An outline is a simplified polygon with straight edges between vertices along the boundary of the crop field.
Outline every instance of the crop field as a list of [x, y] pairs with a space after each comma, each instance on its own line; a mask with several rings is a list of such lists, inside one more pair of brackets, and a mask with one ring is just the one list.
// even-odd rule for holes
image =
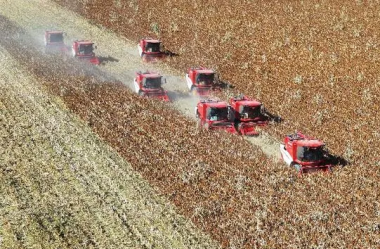
[[379, 43], [378, 16], [380, 6], [377, 1], [279, 1], [190, 1], [177, 0], [169, 1], [115, 1], [111, 3], [103, 0], [87, 1], [79, 1], [55, 0], [63, 5], [85, 16], [93, 22], [111, 29], [128, 38], [136, 41], [143, 36], [160, 37], [168, 49], [181, 55], [168, 63], [182, 72], [191, 65], [206, 65], [218, 69], [223, 79], [236, 86], [240, 91], [258, 98], [270, 109], [284, 118], [285, 123], [270, 132], [279, 139], [285, 134], [300, 129], [310, 134], [324, 139], [334, 153], [344, 156], [355, 164], [364, 164], [372, 169], [379, 161], [379, 134], [376, 128], [379, 121], [377, 113], [379, 104]]
[[[329, 2], [288, 3], [284, 0], [272, 5], [264, 1], [243, 1], [235, 7], [230, 2], [180, 1], [27, 1], [1, 1], [0, 20], [1, 75], [0, 79], [1, 147], [5, 151], [0, 162], [2, 187], [0, 242], [8, 248], [26, 247], [111, 248], [284, 248], [375, 248], [380, 246], [379, 153], [376, 128], [378, 103], [376, 30], [372, 27], [377, 5], [352, 3], [340, 5]], [[142, 66], [130, 49], [138, 38], [148, 35], [161, 37], [169, 50], [180, 54], [159, 67], [177, 80], [176, 73], [190, 66], [200, 64], [217, 68], [223, 79], [235, 85], [235, 90], [259, 97], [269, 109], [284, 118], [284, 122], [266, 129], [270, 137], [279, 140], [285, 133], [301, 129], [326, 141], [333, 153], [343, 156], [350, 162], [349, 166], [336, 168], [331, 175], [313, 174], [300, 178], [275, 157], [269, 157], [261, 148], [238, 136], [217, 132], [196, 131], [194, 120], [186, 116], [178, 105], [142, 98], [131, 92], [123, 78], [130, 82], [133, 76], [121, 70], [132, 71]], [[111, 54], [125, 46], [125, 57], [97, 68], [66, 58], [43, 53], [35, 34], [44, 28], [47, 19], [66, 31], [85, 30], [88, 38], [97, 39], [100, 52]], [[112, 39], [113, 50], [101, 50]], [[41, 5], [49, 11], [40, 13]], [[176, 92], [178, 98], [188, 98]], [[364, 40], [371, 45], [362, 47]], [[75, 15], [70, 9], [82, 15]]]

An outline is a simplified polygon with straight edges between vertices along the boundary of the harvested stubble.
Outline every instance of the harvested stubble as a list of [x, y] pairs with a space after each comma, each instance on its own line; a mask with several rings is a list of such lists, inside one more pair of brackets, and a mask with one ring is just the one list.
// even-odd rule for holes
[[[378, 243], [379, 227], [378, 182], [378, 171], [371, 171], [371, 176], [357, 167], [346, 168], [329, 177], [316, 175], [299, 179], [292, 177], [282, 164], [277, 164], [269, 161], [240, 138], [221, 133], [211, 134], [201, 132], [202, 139], [193, 130], [194, 125], [163, 103], [138, 98], [120, 85], [101, 82], [92, 85], [87, 78], [67, 77], [65, 71], [60, 67], [55, 67], [57, 74], [51, 73], [40, 75], [35, 71], [45, 83], [59, 81], [51, 85], [60, 86], [59, 93], [67, 104], [86, 121], [107, 141], [118, 149], [146, 178], [179, 207], [179, 210], [192, 219], [202, 229], [209, 232], [226, 247], [252, 248], [254, 245], [271, 248], [280, 246], [285, 247], [374, 247]], [[47, 70], [56, 65], [45, 57], [45, 61], [37, 61], [36, 65]], [[21, 61], [27, 61], [19, 51], [13, 51], [13, 55]], [[190, 152], [181, 151], [182, 146]], [[26, 65], [33, 70], [33, 65]]]
[[1, 60], [0, 101], [1, 140], [0, 145], [2, 152], [0, 163], [1, 198], [0, 203], [0, 248], [7, 248], [146, 248], [193, 247], [204, 248], [215, 247], [209, 239], [203, 237], [183, 218], [176, 215], [173, 209], [159, 197], [140, 176], [134, 173], [133, 169], [105, 145], [82, 123], [73, 117], [58, 100], [46, 97], [46, 93], [40, 91], [37, 83], [4, 53], [0, 53]]
[[[22, 62], [31, 65], [40, 54], [27, 51], [29, 47], [23, 51], [23, 45], [9, 38], [0, 40], [0, 183], [0, 248], [219, 248], [210, 238], [201, 233], [186, 219], [178, 214], [165, 198], [160, 197], [139, 174], [112, 149], [102, 141], [80, 120], [67, 110], [61, 100], [48, 95], [45, 91], [41, 91], [41, 82], [46, 82], [42, 76], [40, 83], [35, 73], [47, 72], [46, 77], [54, 78], [54, 74], [39, 63], [31, 67], [34, 72], [29, 72], [2, 49], [2, 45], [8, 47], [13, 55], [26, 52], [27, 59]], [[0, 28], [4, 36], [19, 34], [21, 30], [12, 30], [12, 25], [6, 26], [7, 20], [2, 18]], [[20, 60], [24, 57], [15, 56]], [[58, 85], [49, 85], [53, 88]]]

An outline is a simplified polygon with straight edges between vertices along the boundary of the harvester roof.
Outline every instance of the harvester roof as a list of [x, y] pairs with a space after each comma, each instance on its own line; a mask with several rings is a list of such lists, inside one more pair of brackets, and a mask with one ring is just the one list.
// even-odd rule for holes
[[161, 43], [161, 41], [156, 39], [145, 39], [146, 42], [151, 43]]
[[225, 102], [221, 101], [207, 101], [203, 103], [207, 103], [208, 106], [214, 108], [224, 108], [228, 106], [229, 105]]
[[142, 72], [144, 73], [139, 73], [141, 74], [146, 78], [155, 78], [162, 77], [159, 73], [155, 72]]
[[91, 41], [87, 40], [81, 40], [79, 41], [75, 41], [80, 45], [84, 45], [95, 44]]
[[213, 70], [209, 69], [197, 69], [197, 71], [196, 69], [197, 73], [204, 74], [214, 74], [215, 72]]
[[314, 139], [312, 140], [298, 140], [297, 143], [299, 146], [308, 147], [318, 147], [326, 145], [322, 142], [322, 141]]
[[46, 31], [46, 33], [53, 34], [63, 34], [64, 32], [63, 31], [59, 31], [55, 30], [56, 31]]
[[259, 106], [262, 104], [258, 101], [254, 100], [242, 100], [244, 101], [239, 101], [242, 105], [246, 106], [250, 106], [254, 107]]

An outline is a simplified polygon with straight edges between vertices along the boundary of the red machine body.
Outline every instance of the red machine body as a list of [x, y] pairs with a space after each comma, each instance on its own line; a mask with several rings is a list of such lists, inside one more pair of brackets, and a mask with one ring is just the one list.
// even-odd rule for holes
[[156, 62], [166, 57], [166, 55], [164, 51], [162, 51], [162, 44], [160, 40], [149, 38], [144, 38], [139, 41], [138, 45], [138, 49], [140, 57], [142, 58], [144, 62]]
[[216, 85], [216, 74], [214, 70], [205, 68], [206, 67], [200, 67], [196, 68], [190, 68], [185, 76], [187, 85], [188, 85], [189, 91], [196, 95], [203, 97], [207, 97], [210, 93], [211, 90], [215, 90], [219, 89]]
[[237, 97], [230, 98], [230, 104], [233, 111], [235, 123], [237, 125], [237, 129], [240, 134], [250, 136], [254, 136], [260, 134], [256, 130], [256, 126], [266, 126], [268, 123], [267, 119], [264, 114], [263, 109], [263, 105], [259, 102], [253, 99], [251, 99], [245, 96], [241, 96]]
[[235, 129], [233, 121], [231, 121], [229, 113], [230, 107], [226, 102], [216, 100], [212, 100], [208, 99], [209, 100], [200, 100], [197, 105], [195, 112], [197, 119], [198, 127], [209, 130], [224, 130], [230, 133], [236, 134], [236, 129]]
[[72, 55], [77, 58], [81, 59], [86, 60], [95, 65], [99, 65], [100, 63], [99, 58], [95, 56], [95, 54], [93, 51], [96, 47], [93, 42], [86, 40], [77, 40], [73, 42], [72, 49]]
[[316, 171], [325, 171], [330, 172], [332, 166], [329, 162], [328, 152], [324, 148], [325, 144], [321, 141], [317, 139], [310, 137], [306, 136], [300, 132], [294, 134], [288, 135], [284, 138], [284, 144], [280, 144], [280, 149], [281, 155], [283, 159], [287, 165], [295, 167], [300, 174]]
[[148, 72], [137, 72], [134, 81], [134, 85], [136, 93], [137, 93], [141, 96], [151, 97], [160, 99], [164, 101], [170, 101], [167, 92], [162, 88], [162, 84], [166, 82], [162, 75], [158, 74], [159, 73], [152, 72], [146, 71]]
[[64, 42], [64, 32], [62, 31], [45, 31], [44, 39], [45, 47], [45, 52], [59, 52], [63, 54], [66, 54], [68, 51], [68, 49]]

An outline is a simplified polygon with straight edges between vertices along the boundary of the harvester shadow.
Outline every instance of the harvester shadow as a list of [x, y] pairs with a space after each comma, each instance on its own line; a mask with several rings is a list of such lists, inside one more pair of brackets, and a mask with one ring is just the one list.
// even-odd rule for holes
[[329, 153], [328, 155], [329, 159], [329, 162], [334, 166], [332, 167], [340, 166], [344, 167], [348, 165], [350, 163], [347, 160], [340, 156], [334, 155]]
[[278, 124], [283, 122], [284, 121], [280, 116], [273, 114], [272, 113], [265, 109], [264, 114], [268, 119], [268, 121], [273, 122]]
[[165, 50], [164, 53], [166, 56], [171, 57], [175, 57], [180, 55], [177, 53], [175, 53], [169, 50]]
[[224, 89], [233, 89], [236, 87], [228, 82], [219, 80], [217, 80], [219, 81], [215, 84], [217, 88]]
[[119, 62], [119, 59], [115, 58], [111, 56], [103, 57], [104, 56], [99, 56], [100, 65], [101, 64], [103, 64], [109, 62]]
[[187, 97], [189, 97], [189, 93], [185, 92], [175, 91], [168, 91], [167, 93], [169, 97], [169, 98], [171, 101], [175, 101], [179, 99], [189, 98]]

